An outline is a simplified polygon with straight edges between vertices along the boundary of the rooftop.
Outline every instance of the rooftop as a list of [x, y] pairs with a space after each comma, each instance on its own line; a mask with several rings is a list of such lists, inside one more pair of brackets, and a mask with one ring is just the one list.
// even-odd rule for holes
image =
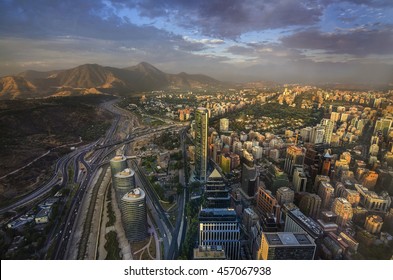
[[310, 239], [306, 233], [298, 233], [286, 232], [268, 233], [266, 232], [262, 234], [266, 237], [266, 238], [269, 244], [269, 245], [288, 246], [310, 245], [314, 243], [310, 240]]

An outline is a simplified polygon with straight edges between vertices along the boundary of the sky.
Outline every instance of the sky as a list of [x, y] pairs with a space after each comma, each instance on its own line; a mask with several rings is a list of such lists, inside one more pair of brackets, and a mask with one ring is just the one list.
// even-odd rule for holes
[[195, 74], [205, 74], [224, 81], [273, 81], [285, 83], [393, 83], [393, 0], [185, 0], [87, 0], [79, 1], [61, 0], [0, 0], [0, 76], [15, 74], [27, 70], [37, 70], [41, 71], [73, 68], [84, 63], [95, 63], [105, 66], [128, 67], [144, 61], [152, 64], [164, 72], [173, 73], [185, 72]]

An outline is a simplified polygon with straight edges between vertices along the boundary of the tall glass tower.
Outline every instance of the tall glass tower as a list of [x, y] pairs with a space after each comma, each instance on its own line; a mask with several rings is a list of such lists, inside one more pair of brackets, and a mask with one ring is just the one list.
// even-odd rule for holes
[[208, 124], [209, 118], [207, 108], [200, 107], [196, 110], [195, 117], [195, 176], [200, 182], [205, 182], [207, 178], [206, 172], [207, 173], [208, 148]]

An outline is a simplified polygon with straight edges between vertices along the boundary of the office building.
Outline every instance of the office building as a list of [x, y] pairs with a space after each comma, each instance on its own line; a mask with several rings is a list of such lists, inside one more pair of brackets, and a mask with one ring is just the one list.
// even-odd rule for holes
[[313, 239], [317, 239], [323, 237], [323, 232], [322, 228], [318, 225], [316, 221], [309, 217], [308, 217], [301, 212], [300, 209], [293, 204], [285, 204], [282, 208], [282, 215], [284, 222], [284, 232], [304, 232], [311, 236]]
[[259, 146], [253, 146], [252, 149], [252, 154], [254, 158], [254, 159], [258, 160], [262, 158], [263, 152], [263, 148]]
[[339, 226], [343, 227], [344, 226], [350, 221], [351, 221], [353, 216], [353, 212], [351, 204], [344, 198], [340, 197], [341, 198], [335, 198], [333, 202], [332, 208], [332, 212], [334, 212], [337, 216], [336, 222]]
[[256, 225], [260, 218], [256, 212], [251, 208], [246, 208], [243, 212], [243, 217], [242, 222], [247, 232], [251, 232], [251, 228]]
[[252, 167], [245, 163], [244, 162], [242, 166], [241, 183], [241, 187], [243, 191], [247, 196], [252, 197], [255, 195], [255, 192], [258, 185], [259, 180], [258, 175], [258, 171], [256, 167], [257, 166], [252, 166]]
[[330, 175], [330, 171], [331, 167], [332, 157], [329, 152], [330, 151], [326, 151], [326, 152], [323, 157], [322, 162], [321, 171], [321, 175], [328, 176]]
[[128, 193], [123, 196], [121, 200], [121, 206], [122, 218], [123, 224], [127, 239], [131, 242], [135, 242], [143, 240], [147, 237], [147, 222], [146, 199], [145, 192], [140, 188], [135, 188]]
[[205, 189], [205, 194], [204, 192], [206, 207], [209, 208], [228, 208], [230, 205], [230, 198], [229, 191], [226, 186], [226, 185], [222, 176], [217, 169], [214, 169], [207, 179]]
[[123, 155], [117, 155], [110, 160], [110, 164], [112, 180], [114, 182], [114, 186], [115, 184], [114, 179], [116, 174], [126, 169], [127, 167], [127, 160], [125, 156]]
[[318, 191], [318, 195], [320, 196], [322, 201], [321, 208], [324, 209], [329, 209], [330, 211], [330, 207], [334, 197], [334, 189], [331, 185], [331, 184], [325, 181], [322, 181], [320, 184]]
[[318, 193], [321, 182], [330, 182], [330, 177], [323, 175], [318, 175], [315, 177], [314, 188], [315, 192]]
[[135, 173], [132, 169], [128, 168], [127, 168], [122, 171], [115, 174], [114, 179], [114, 186], [118, 203], [119, 203], [121, 199], [127, 192], [131, 191], [131, 189], [135, 188]]
[[357, 207], [359, 205], [360, 201], [360, 194], [355, 190], [349, 189], [345, 189], [343, 195], [340, 197], [344, 197], [350, 204], [351, 202], [352, 207]]
[[367, 231], [373, 234], [377, 234], [380, 233], [383, 225], [383, 218], [377, 215], [371, 215], [367, 217], [365, 222], [364, 227]]
[[305, 152], [302, 148], [295, 146], [289, 146], [287, 149], [284, 167], [284, 171], [290, 176], [292, 177], [295, 166], [303, 166], [304, 160], [304, 156]]
[[258, 188], [256, 200], [256, 209], [259, 215], [262, 216], [262, 214], [272, 213], [276, 213], [277, 209], [279, 205], [276, 198], [272, 195], [271, 191], [265, 189], [263, 185], [262, 185], [258, 187]]
[[311, 140], [310, 142], [315, 144], [319, 144], [323, 143], [325, 131], [325, 128], [323, 126], [319, 125], [313, 127], [311, 133]]
[[294, 191], [288, 187], [282, 187], [278, 189], [276, 193], [276, 197], [279, 204], [282, 205], [286, 203], [293, 203], [294, 199]]
[[321, 210], [321, 206], [322, 202], [321, 198], [318, 195], [314, 194], [307, 193], [300, 201], [299, 207], [301, 211], [302, 212], [306, 215], [311, 217], [315, 219], [319, 217], [319, 214]]
[[378, 174], [374, 171], [369, 171], [364, 177], [363, 175], [362, 185], [370, 190], [373, 190], [375, 188], [378, 178]]
[[333, 128], [334, 130], [335, 123], [333, 120], [329, 119], [323, 119], [321, 120], [321, 124], [325, 129], [325, 130], [323, 138], [323, 143], [331, 144], [331, 139], [333, 132]]
[[386, 138], [387, 138], [391, 127], [392, 127], [392, 123], [393, 119], [391, 118], [381, 118], [376, 121], [376, 122], [374, 130], [374, 134], [375, 134], [379, 131], [381, 131], [382, 135]]
[[209, 113], [206, 108], [199, 107], [195, 113], [195, 178], [201, 182], [205, 182], [207, 178], [207, 173], [206, 175], [207, 170], [208, 158], [208, 131]]
[[223, 119], [220, 119], [220, 131], [223, 132], [227, 132], [229, 129], [229, 119], [225, 118], [221, 118]]
[[308, 234], [304, 233], [281, 232], [273, 233], [268, 233], [264, 232], [262, 235], [261, 246], [258, 252], [258, 260], [313, 260], [315, 255], [316, 245], [313, 240]]
[[213, 208], [209, 209], [202, 209], [199, 214], [199, 246], [222, 246], [226, 254], [226, 258], [234, 260], [239, 259], [240, 255], [240, 229], [235, 210], [231, 209], [224, 209]]
[[220, 167], [222, 171], [226, 174], [230, 173], [231, 169], [231, 158], [229, 154], [221, 154], [220, 159]]
[[370, 191], [366, 188], [361, 185], [355, 183], [355, 187], [358, 192], [359, 192], [360, 196], [360, 204], [364, 206], [368, 211], [378, 211], [386, 213], [390, 207], [392, 201], [391, 198], [388, 193], [383, 191], [380, 195], [379, 195], [372, 191]]
[[307, 182], [307, 178], [304, 172], [304, 169], [300, 167], [296, 167], [294, 170], [292, 183], [293, 183], [294, 190], [296, 193], [301, 192], [305, 192], [306, 190]]
[[266, 178], [265, 182], [268, 189], [272, 191], [273, 194], [275, 194], [278, 188], [282, 187], [286, 187], [289, 186], [289, 182], [288, 177], [284, 172], [284, 171], [277, 166], [273, 164], [272, 163], [267, 170]]

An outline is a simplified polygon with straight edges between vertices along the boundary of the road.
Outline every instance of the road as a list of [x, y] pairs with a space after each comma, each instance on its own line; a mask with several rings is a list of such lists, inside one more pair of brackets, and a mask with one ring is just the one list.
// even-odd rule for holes
[[[80, 210], [81, 205], [86, 193], [93, 187], [93, 181], [100, 167], [108, 163], [116, 150], [123, 145], [142, 138], [151, 136], [166, 130], [179, 131], [184, 129], [184, 125], [171, 123], [155, 129], [140, 127], [133, 129], [131, 134], [127, 135], [123, 140], [116, 139], [116, 134], [123, 111], [113, 106], [116, 100], [101, 104], [102, 107], [113, 113], [115, 117], [105, 136], [95, 142], [76, 148], [75, 150], [60, 158], [56, 163], [53, 174], [49, 180], [40, 187], [11, 205], [0, 209], [0, 214], [9, 211], [14, 211], [24, 206], [36, 204], [40, 202], [58, 184], [62, 189], [66, 186], [73, 186], [73, 196], [65, 198], [66, 201], [59, 210], [59, 216], [64, 213], [64, 219], [55, 219], [54, 225], [48, 236], [48, 239], [45, 245], [46, 251], [54, 242], [53, 254], [50, 258], [59, 259], [68, 259], [69, 242], [72, 238], [75, 229], [74, 229]], [[185, 219], [183, 215], [184, 211], [186, 188], [183, 195], [178, 196], [178, 205], [179, 211], [175, 228], [170, 222], [165, 211], [162, 207], [150, 183], [143, 172], [135, 162], [133, 165], [140, 183], [146, 191], [148, 204], [155, 222], [158, 226], [161, 233], [164, 246], [164, 255], [165, 259], [173, 259], [177, 256], [179, 244], [178, 242], [179, 236], [184, 236], [183, 230], [183, 226]], [[69, 178], [69, 170], [71, 167], [74, 171], [73, 177]], [[90, 153], [89, 160], [85, 161], [85, 154]], [[80, 171], [80, 165], [84, 165], [84, 171]]]

